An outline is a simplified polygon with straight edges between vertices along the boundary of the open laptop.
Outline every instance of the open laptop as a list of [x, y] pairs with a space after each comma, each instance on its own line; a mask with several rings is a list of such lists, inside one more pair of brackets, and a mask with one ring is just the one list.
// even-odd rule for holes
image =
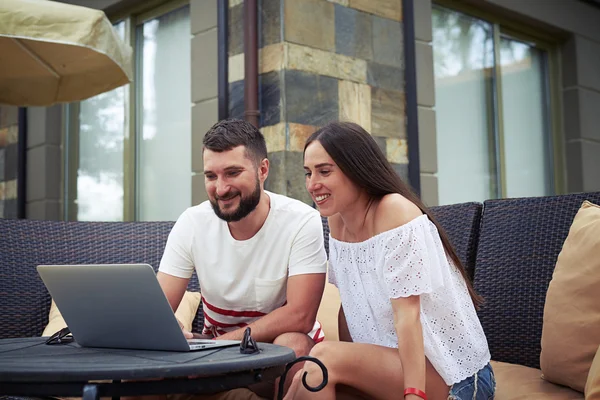
[[83, 347], [95, 347], [175, 351], [190, 351], [240, 345], [240, 341], [226, 340], [186, 339], [150, 265], [146, 264], [106, 264], [102, 265], [41, 265], [37, 267], [38, 272], [60, 311], [76, 342]]

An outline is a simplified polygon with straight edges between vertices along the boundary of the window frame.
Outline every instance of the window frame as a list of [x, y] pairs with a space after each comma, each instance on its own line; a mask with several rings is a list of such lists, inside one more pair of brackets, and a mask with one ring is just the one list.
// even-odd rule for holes
[[493, 188], [499, 198], [507, 197], [506, 166], [504, 147], [504, 131], [502, 103], [502, 69], [500, 61], [500, 41], [502, 37], [507, 37], [530, 44], [545, 52], [547, 70], [542, 72], [547, 76], [547, 102], [546, 106], [549, 136], [547, 140], [548, 167], [551, 168], [552, 175], [550, 183], [553, 194], [566, 194], [565, 169], [565, 151], [562, 115], [562, 105], [560, 89], [560, 79], [559, 42], [561, 38], [556, 35], [532, 28], [524, 24], [499, 15], [456, 0], [437, 0], [431, 3], [433, 8], [441, 8], [461, 13], [474, 18], [480, 19], [492, 25], [493, 29], [494, 60], [493, 73], [492, 103], [488, 105], [493, 113], [493, 118], [489, 125], [488, 132], [490, 142], [496, 147], [492, 149], [495, 160], [490, 160], [490, 167], [496, 171], [495, 187]]
[[[106, 15], [113, 25], [124, 22], [126, 44], [131, 46], [133, 52], [131, 61], [133, 73], [132, 82], [128, 84], [125, 97], [125, 120], [123, 150], [123, 222], [129, 222], [138, 220], [139, 197], [137, 193], [139, 186], [138, 168], [139, 150], [137, 131], [141, 121], [141, 115], [137, 112], [141, 94], [142, 86], [136, 83], [139, 70], [137, 63], [138, 59], [139, 45], [136, 33], [136, 29], [144, 23], [183, 7], [190, 6], [190, 0], [150, 0], [111, 14]], [[62, 220], [77, 221], [78, 207], [76, 202], [77, 196], [77, 178], [79, 166], [79, 119], [80, 101], [62, 105], [63, 124], [62, 129], [62, 136], [64, 146], [61, 159], [63, 183], [61, 190], [63, 199]]]

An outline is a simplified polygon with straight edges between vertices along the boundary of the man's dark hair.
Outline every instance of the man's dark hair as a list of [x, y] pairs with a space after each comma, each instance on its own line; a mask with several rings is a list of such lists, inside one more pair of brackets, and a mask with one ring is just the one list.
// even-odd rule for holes
[[204, 149], [208, 149], [215, 152], [222, 152], [227, 151], [239, 146], [246, 146], [246, 157], [251, 160], [258, 166], [263, 159], [267, 158], [267, 149], [264, 137], [260, 131], [254, 126], [246, 121], [238, 119], [226, 119], [219, 122], [212, 126], [204, 136], [203, 143]]

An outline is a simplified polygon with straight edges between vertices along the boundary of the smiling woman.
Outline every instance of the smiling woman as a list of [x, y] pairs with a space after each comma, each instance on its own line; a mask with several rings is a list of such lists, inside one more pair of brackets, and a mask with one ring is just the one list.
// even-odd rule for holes
[[305, 374], [308, 385], [314, 386], [322, 376], [319, 368], [305, 363], [304, 372], [297, 373], [287, 399], [336, 398], [336, 385], [343, 385], [373, 398], [388, 398], [390, 393], [404, 393], [405, 400], [430, 399], [487, 399], [493, 397], [495, 386], [486, 339], [475, 310], [481, 299], [474, 291], [466, 272], [443, 230], [420, 200], [396, 173], [372, 136], [356, 123], [329, 123], [309, 137], [304, 149], [304, 162], [306, 185], [322, 216], [328, 217], [330, 236], [329, 281], [339, 288], [342, 305], [339, 314], [340, 331], [349, 332], [351, 342], [321, 342], [309, 353], [323, 362], [329, 372], [329, 384], [319, 394], [313, 394], [300, 385], [300, 378]]

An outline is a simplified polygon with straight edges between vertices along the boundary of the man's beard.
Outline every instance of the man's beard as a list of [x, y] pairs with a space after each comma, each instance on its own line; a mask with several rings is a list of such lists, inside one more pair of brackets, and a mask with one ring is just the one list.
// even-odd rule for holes
[[215, 196], [215, 200], [210, 200], [211, 205], [216, 215], [221, 219], [227, 222], [237, 222], [244, 218], [256, 209], [260, 201], [261, 195], [261, 189], [259, 180], [257, 178], [255, 190], [248, 196], [240, 196], [239, 204], [236, 210], [231, 213], [223, 213], [219, 207], [218, 202], [219, 199], [228, 199], [236, 196], [240, 194], [239, 192], [232, 196], [222, 197]]

